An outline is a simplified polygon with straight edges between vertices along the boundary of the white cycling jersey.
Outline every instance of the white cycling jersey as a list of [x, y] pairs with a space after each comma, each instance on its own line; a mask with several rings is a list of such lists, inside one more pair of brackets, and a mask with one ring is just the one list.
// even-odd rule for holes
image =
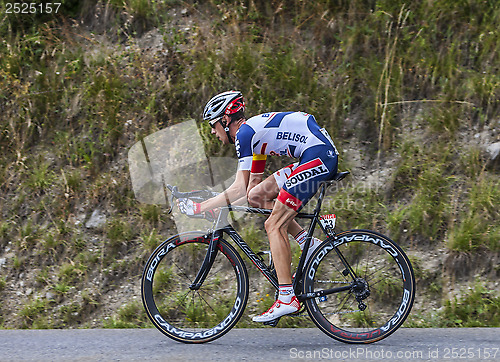
[[250, 118], [241, 126], [236, 134], [235, 144], [239, 162], [239, 166], [238, 170], [251, 170], [254, 155], [286, 155], [293, 158], [300, 158], [303, 153], [308, 149], [318, 145], [331, 144], [336, 154], [338, 153], [333, 142], [325, 129], [321, 129], [312, 115], [301, 112], [273, 112], [259, 115]]

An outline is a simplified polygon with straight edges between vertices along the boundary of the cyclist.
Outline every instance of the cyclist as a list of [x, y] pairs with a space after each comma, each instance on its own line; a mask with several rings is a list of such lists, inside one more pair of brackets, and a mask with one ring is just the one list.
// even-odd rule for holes
[[[228, 91], [215, 96], [205, 105], [203, 119], [211, 125], [213, 132], [223, 144], [235, 144], [239, 164], [234, 183], [223, 193], [199, 204], [187, 199], [179, 199], [180, 212], [191, 215], [207, 212], [247, 196], [252, 204], [262, 206], [272, 206], [272, 213], [264, 224], [268, 236], [273, 260], [279, 283], [279, 297], [268, 311], [252, 319], [257, 322], [266, 322], [300, 310], [300, 304], [293, 291], [291, 272], [291, 251], [287, 235], [287, 230], [293, 234], [298, 231], [297, 239], [304, 235], [299, 225], [294, 221], [294, 217], [318, 190], [320, 182], [331, 179], [337, 172], [338, 154], [334, 144], [325, 129], [320, 128], [312, 115], [301, 112], [273, 112], [257, 115], [247, 120], [244, 115], [245, 105], [242, 94], [237, 91]], [[261, 183], [267, 155], [284, 155], [299, 159], [298, 164], [291, 165], [279, 171], [272, 178]], [[276, 203], [271, 203], [277, 187], [279, 188]]]

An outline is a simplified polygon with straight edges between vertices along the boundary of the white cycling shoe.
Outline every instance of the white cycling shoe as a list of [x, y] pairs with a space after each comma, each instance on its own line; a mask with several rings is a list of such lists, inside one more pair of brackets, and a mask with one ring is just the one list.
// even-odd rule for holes
[[274, 320], [282, 316], [293, 313], [299, 311], [300, 307], [300, 303], [296, 297], [297, 296], [293, 296], [291, 300], [288, 304], [278, 299], [275, 302], [268, 311], [258, 316], [253, 317], [253, 322], [266, 322]]

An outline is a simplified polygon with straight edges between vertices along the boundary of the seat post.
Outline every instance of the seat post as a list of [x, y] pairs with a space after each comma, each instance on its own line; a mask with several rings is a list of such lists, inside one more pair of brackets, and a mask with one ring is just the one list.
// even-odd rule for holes
[[314, 214], [316, 217], [318, 216], [321, 209], [322, 203], [326, 190], [327, 186], [327, 182], [322, 182], [320, 188], [320, 193], [319, 195], [317, 204], [315, 209]]

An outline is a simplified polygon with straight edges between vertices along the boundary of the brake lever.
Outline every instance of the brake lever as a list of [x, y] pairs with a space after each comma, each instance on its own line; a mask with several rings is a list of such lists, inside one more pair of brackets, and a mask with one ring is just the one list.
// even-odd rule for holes
[[169, 211], [168, 209], [167, 214], [171, 214], [173, 211], [173, 198], [174, 200], [173, 196], [170, 196], [169, 200], [170, 206]]
[[166, 185], [166, 186], [171, 192], [170, 199], [169, 197], [170, 208], [167, 213], [170, 214], [172, 213], [174, 205], [174, 195], [177, 191], [177, 187], [176, 186]]

